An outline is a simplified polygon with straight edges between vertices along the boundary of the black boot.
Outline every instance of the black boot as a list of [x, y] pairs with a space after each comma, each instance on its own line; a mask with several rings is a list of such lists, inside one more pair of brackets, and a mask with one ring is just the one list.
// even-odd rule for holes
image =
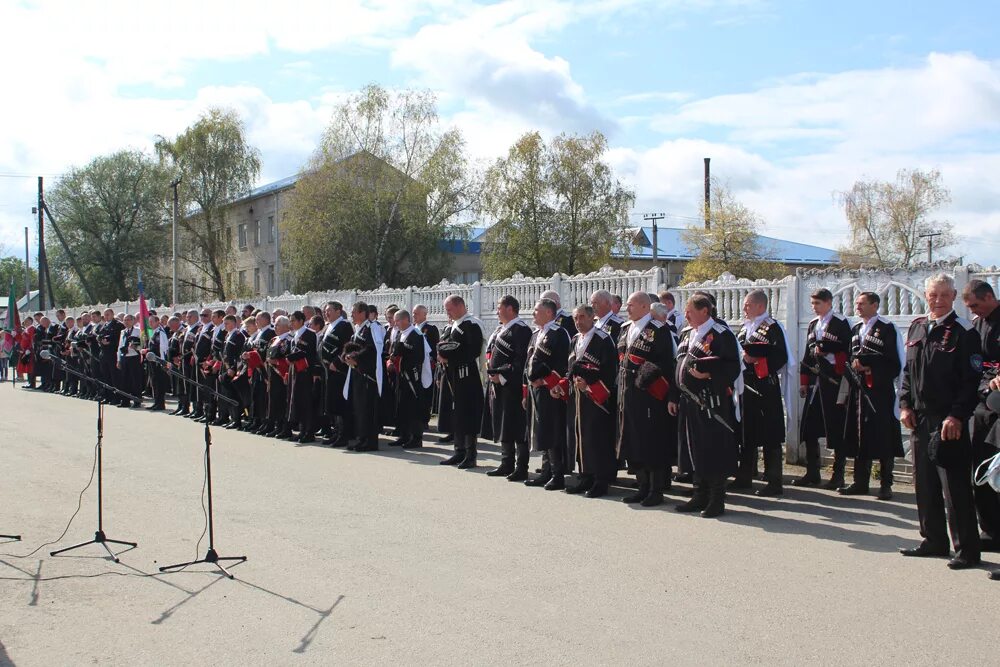
[[859, 495], [867, 495], [870, 489], [871, 461], [866, 459], [855, 459], [854, 470], [854, 482], [849, 486], [839, 489], [839, 494], [848, 496]]
[[471, 435], [467, 436], [466, 443], [465, 455], [463, 459], [457, 466], [460, 469], [469, 469], [477, 467], [477, 435]]
[[502, 453], [500, 466], [487, 472], [487, 476], [496, 477], [505, 477], [511, 474], [514, 470], [515, 446], [513, 442], [501, 442], [501, 449]]
[[712, 518], [717, 517], [723, 514], [725, 510], [725, 501], [726, 485], [724, 479], [712, 481], [709, 487], [709, 496], [708, 503], [704, 510], [700, 513], [703, 518]]
[[464, 447], [460, 448], [456, 445], [455, 453], [450, 457], [439, 462], [440, 465], [457, 465], [464, 461], [466, 454]]
[[783, 493], [783, 482], [782, 478], [783, 458], [783, 452], [780, 446], [765, 450], [765, 472], [767, 483], [765, 487], [757, 491], [755, 495], [762, 497], [780, 497]]
[[894, 460], [893, 458], [883, 458], [880, 463], [880, 490], [876, 497], [880, 500], [891, 500], [893, 496], [892, 491]]
[[630, 504], [640, 503], [649, 495], [650, 489], [650, 477], [648, 471], [644, 470], [640, 470], [636, 472], [636, 477], [639, 484], [637, 491], [623, 498], [623, 502]]
[[549, 450], [544, 450], [542, 453], [542, 465], [539, 471], [539, 477], [525, 481], [525, 485], [533, 487], [540, 486], [545, 486], [552, 478], [552, 469], [551, 462], [549, 458]]
[[595, 481], [591, 487], [584, 495], [588, 498], [597, 498], [602, 497], [607, 494], [609, 490], [609, 486], [606, 482], [600, 481]]
[[709, 498], [709, 488], [707, 482], [696, 475], [693, 479], [693, 491], [691, 499], [685, 503], [679, 505], [674, 508], [676, 511], [684, 513], [699, 512], [703, 510], [708, 506]]
[[450, 433], [442, 435], [438, 439], [438, 443], [446, 443], [454, 441], [454, 435]]
[[820, 471], [820, 461], [819, 444], [818, 440], [811, 440], [806, 442], [806, 473], [792, 482], [793, 486], [816, 486], [821, 482]]
[[593, 487], [594, 483], [594, 477], [591, 475], [585, 475], [581, 474], [575, 483], [567, 486], [565, 490], [567, 494], [576, 494], [585, 493]]
[[667, 473], [662, 470], [654, 470], [649, 471], [650, 487], [648, 495], [641, 501], [641, 505], [645, 507], [650, 507], [662, 504], [664, 500], [663, 493]]
[[528, 478], [528, 473], [530, 454], [530, 449], [527, 442], [515, 442], [515, 449], [516, 456], [514, 472], [507, 476], [507, 480], [513, 482], [526, 481]]
[[835, 450], [835, 454], [831, 479], [827, 483], [823, 485], [823, 488], [829, 490], [837, 490], [844, 487], [845, 481], [846, 456]]

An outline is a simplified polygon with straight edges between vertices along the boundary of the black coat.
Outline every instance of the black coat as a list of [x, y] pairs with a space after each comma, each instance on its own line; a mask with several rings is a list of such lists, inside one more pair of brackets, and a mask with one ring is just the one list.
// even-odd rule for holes
[[[800, 424], [800, 440], [808, 441], [826, 437], [826, 448], [837, 450], [842, 448], [845, 413], [843, 406], [837, 403], [839, 388], [850, 355], [851, 328], [847, 319], [839, 313], [833, 313], [821, 337], [817, 339], [816, 331], [819, 318], [815, 318], [809, 323], [805, 348], [800, 365], [800, 385], [806, 387], [807, 392]], [[828, 356], [834, 357], [832, 363]]]
[[564, 328], [557, 325], [533, 331], [528, 349], [524, 377], [524, 382], [528, 389], [531, 406], [529, 420], [529, 439], [532, 447], [539, 451], [566, 447], [566, 401], [552, 397], [549, 388], [544, 384], [538, 387], [531, 386], [533, 381], [546, 379], [552, 373], [564, 378], [567, 374], [570, 337]]
[[[501, 325], [491, 336], [486, 350], [487, 366], [487, 384], [482, 431], [481, 436], [499, 443], [524, 442], [526, 430], [525, 408], [522, 403], [523, 395], [522, 384], [529, 344], [532, 337], [531, 328], [522, 321], [503, 330]], [[500, 382], [492, 382], [490, 378], [499, 378]]]
[[785, 417], [782, 393], [781, 378], [788, 360], [785, 336], [781, 326], [768, 315], [749, 337], [747, 327], [742, 327], [736, 337], [744, 351], [757, 361], [753, 363], [747, 363], [743, 373], [745, 388], [741, 397], [742, 431], [743, 442], [756, 446], [780, 444], [785, 441]]
[[404, 337], [401, 333], [392, 344], [390, 351], [390, 358], [397, 370], [394, 400], [395, 406], [396, 424], [408, 435], [413, 435], [408, 431], [413, 425], [422, 421], [423, 394], [424, 394], [421, 375], [425, 358], [425, 340], [418, 330], [414, 329]]
[[[569, 450], [568, 467], [572, 468], [574, 462], [579, 466], [582, 473], [596, 476], [601, 481], [612, 482], [616, 476], [617, 462], [615, 447], [615, 436], [618, 363], [616, 346], [611, 335], [605, 331], [595, 327], [593, 335], [582, 355], [577, 356], [576, 347], [583, 334], [578, 333], [571, 342], [568, 363], [568, 384], [569, 388], [567, 442]], [[609, 395], [603, 404], [596, 403], [591, 392], [578, 390], [574, 381], [578, 376], [590, 385], [603, 384]]]
[[649, 393], [646, 387], [639, 387], [641, 372], [646, 379], [662, 377], [669, 381], [674, 376], [675, 360], [674, 339], [668, 328], [661, 323], [650, 318], [633, 342], [628, 342], [628, 332], [637, 324], [631, 321], [623, 325], [617, 348], [619, 360], [618, 393], [618, 425], [617, 448], [618, 454], [626, 459], [630, 467], [668, 468], [675, 463], [677, 454], [676, 429], [671, 428], [666, 398], [659, 400]]
[[456, 437], [456, 441], [461, 442], [461, 438], [478, 435], [481, 424], [483, 405], [483, 390], [479, 364], [479, 357], [483, 349], [484, 337], [481, 326], [470, 318], [449, 326], [439, 344], [439, 353], [447, 362], [445, 370], [445, 378], [451, 393], [454, 410], [451, 421], [452, 432]]
[[[682, 458], [692, 465], [695, 475], [705, 478], [718, 478], [734, 474], [737, 468], [738, 454], [737, 435], [741, 425], [736, 421], [733, 395], [735, 383], [740, 374], [740, 361], [736, 337], [728, 327], [714, 321], [703, 337], [695, 343], [696, 329], [688, 326], [680, 332], [676, 370], [672, 399], [679, 402], [678, 427], [680, 445], [686, 455]], [[704, 380], [694, 377], [690, 372], [693, 367], [712, 376]], [[698, 360], [704, 358], [711, 358], [700, 364]]]
[[841, 385], [839, 400], [846, 403], [847, 411], [844, 434], [844, 451], [847, 456], [870, 460], [903, 456], [903, 451], [900, 424], [895, 412], [896, 392], [895, 382], [901, 371], [901, 364], [897, 343], [897, 330], [893, 324], [879, 316], [866, 336], [860, 336], [863, 322], [853, 326], [850, 357], [871, 368], [870, 376], [849, 371]]

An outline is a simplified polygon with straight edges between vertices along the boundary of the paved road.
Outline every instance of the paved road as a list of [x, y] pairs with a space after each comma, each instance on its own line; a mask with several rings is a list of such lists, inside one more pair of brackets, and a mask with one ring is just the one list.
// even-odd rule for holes
[[[93, 462], [96, 404], [12, 389], [0, 386], [3, 428], [0, 532], [23, 532], [26, 541], [0, 545], [0, 665], [139, 664], [616, 664], [801, 663], [880, 664], [980, 663], [1000, 623], [999, 586], [979, 570], [951, 573], [942, 560], [906, 561], [894, 550], [917, 537], [911, 489], [901, 485], [895, 502], [840, 497], [818, 490], [791, 490], [783, 501], [735, 497], [723, 521], [684, 516], [667, 507], [635, 510], [614, 498], [592, 500], [536, 489], [438, 465], [446, 450], [436, 444], [415, 452], [351, 453], [216, 430], [214, 453], [217, 546], [222, 554], [247, 554], [235, 580], [222, 579], [206, 567], [151, 577], [157, 566], [193, 557], [202, 528], [202, 430], [193, 422], [143, 411], [108, 408], [105, 427], [105, 527], [110, 537], [140, 542], [115, 565], [95, 546], [61, 557], [14, 557], [58, 536], [75, 508]], [[61, 546], [89, 539], [97, 525], [93, 486]], [[483, 456], [486, 464], [497, 461], [492, 449]]]

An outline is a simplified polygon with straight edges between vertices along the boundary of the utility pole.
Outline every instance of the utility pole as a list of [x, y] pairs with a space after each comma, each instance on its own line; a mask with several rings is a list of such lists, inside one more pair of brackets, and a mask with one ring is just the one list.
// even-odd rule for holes
[[44, 214], [43, 210], [44, 204], [43, 181], [43, 177], [39, 175], [38, 180], [37, 204], [38, 226], [38, 262], [39, 284], [39, 303], [38, 310], [43, 311], [46, 309], [45, 287], [45, 276], [46, 262], [44, 246]]
[[653, 234], [652, 239], [652, 255], [654, 268], [658, 266], [658, 234], [657, 221], [665, 219], [665, 213], [648, 213], [643, 215], [643, 221], [651, 221]]
[[704, 222], [705, 230], [710, 230], [711, 225], [710, 220], [710, 197], [711, 193], [710, 180], [710, 157], [704, 157]]
[[30, 298], [30, 273], [29, 236], [29, 227], [25, 226], [24, 230], [25, 234], [25, 291], [26, 305]]
[[173, 190], [172, 223], [172, 306], [178, 304], [178, 277], [177, 273], [178, 261], [178, 210], [179, 206], [178, 199], [178, 187], [181, 181], [180, 176], [170, 184]]
[[920, 234], [919, 233], [918, 238], [927, 238], [927, 261], [930, 265], [933, 261], [933, 238], [943, 234], [939, 232], [928, 232], [930, 233]]

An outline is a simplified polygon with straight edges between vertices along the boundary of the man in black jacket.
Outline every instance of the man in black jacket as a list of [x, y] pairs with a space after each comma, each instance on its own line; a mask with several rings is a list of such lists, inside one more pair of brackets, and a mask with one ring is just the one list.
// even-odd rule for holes
[[[1000, 305], [990, 284], [982, 280], [974, 279], [969, 281], [963, 291], [963, 299], [970, 312], [976, 316], [973, 323], [981, 339], [984, 372], [979, 387], [979, 402], [973, 415], [972, 428], [973, 465], [978, 467], [981, 463], [996, 456], [998, 452], [995, 441], [998, 427], [998, 415], [986, 406], [986, 398], [997, 385], [1000, 374]], [[1000, 495], [988, 485], [977, 485], [974, 490], [976, 507], [981, 531], [980, 538], [983, 551], [1000, 551]], [[989, 437], [992, 430], [994, 437]]]
[[487, 369], [487, 385], [484, 412], [483, 436], [501, 444], [501, 463], [497, 468], [488, 472], [487, 476], [504, 476], [510, 481], [523, 481], [528, 478], [529, 452], [526, 436], [525, 408], [522, 402], [522, 382], [529, 344], [532, 334], [530, 327], [519, 316], [519, 301], [511, 295], [505, 295], [498, 301], [497, 314], [500, 324], [490, 338], [486, 349]]
[[918, 547], [900, 550], [904, 556], [943, 557], [949, 554], [948, 532], [956, 553], [947, 565], [952, 569], [966, 569], [980, 564], [980, 547], [972, 489], [972, 451], [968, 424], [978, 403], [978, 390], [983, 368], [980, 336], [971, 323], [953, 312], [956, 295], [953, 278], [944, 273], [926, 279], [924, 290], [930, 314], [915, 319], [909, 329], [906, 342], [906, 360], [899, 397], [901, 422], [911, 429], [918, 511], [922, 541]]
[[290, 439], [304, 444], [315, 442], [315, 406], [313, 398], [313, 376], [318, 367], [317, 341], [316, 334], [306, 324], [306, 315], [301, 311], [295, 311], [290, 318], [293, 333], [291, 348], [287, 358], [291, 366], [289, 377], [290, 406], [288, 418], [290, 422], [299, 422], [299, 435]]
[[570, 334], [555, 320], [560, 309], [553, 300], [542, 298], [536, 305], [534, 311], [534, 322], [536, 327], [529, 344], [524, 376], [526, 399], [530, 404], [529, 417], [530, 444], [534, 450], [542, 452], [542, 471], [540, 476], [525, 482], [526, 486], [543, 486], [547, 490], [565, 490], [566, 458], [567, 454], [566, 403], [564, 398], [553, 393], [559, 382], [566, 377], [570, 344]]
[[811, 304], [816, 316], [808, 325], [806, 344], [801, 362], [800, 377], [800, 396], [805, 399], [800, 426], [800, 438], [805, 444], [807, 469], [805, 474], [792, 483], [796, 486], [811, 486], [821, 483], [819, 437], [826, 437], [826, 447], [835, 453], [833, 473], [825, 488], [838, 489], [844, 485], [844, 474], [847, 458], [843, 447], [844, 409], [837, 401], [839, 387], [849, 361], [851, 327], [846, 317], [833, 310], [832, 293], [823, 287], [811, 295]]
[[410, 313], [404, 309], [398, 309], [394, 315], [394, 326], [397, 334], [391, 345], [388, 363], [392, 366], [396, 377], [395, 396], [395, 410], [397, 430], [397, 440], [391, 444], [409, 449], [422, 447], [423, 430], [425, 425], [423, 414], [423, 394], [431, 384], [432, 380], [429, 357], [430, 349], [426, 339], [412, 323]]
[[356, 438], [356, 443], [347, 446], [348, 450], [361, 452], [377, 450], [380, 425], [378, 412], [380, 391], [383, 379], [381, 357], [384, 335], [382, 327], [369, 318], [370, 312], [369, 306], [363, 302], [353, 304], [351, 316], [354, 327], [354, 333], [344, 349], [343, 360], [350, 368], [345, 384], [344, 395], [351, 409], [350, 437]]
[[459, 295], [451, 295], [445, 299], [445, 308], [452, 323], [438, 345], [438, 361], [445, 366], [444, 378], [450, 390], [454, 407], [451, 425], [455, 443], [455, 454], [439, 463], [443, 465], [455, 465], [461, 469], [474, 468], [477, 463], [477, 439], [481, 423], [484, 398], [479, 361], [485, 338], [481, 322], [469, 314], [464, 299]]

